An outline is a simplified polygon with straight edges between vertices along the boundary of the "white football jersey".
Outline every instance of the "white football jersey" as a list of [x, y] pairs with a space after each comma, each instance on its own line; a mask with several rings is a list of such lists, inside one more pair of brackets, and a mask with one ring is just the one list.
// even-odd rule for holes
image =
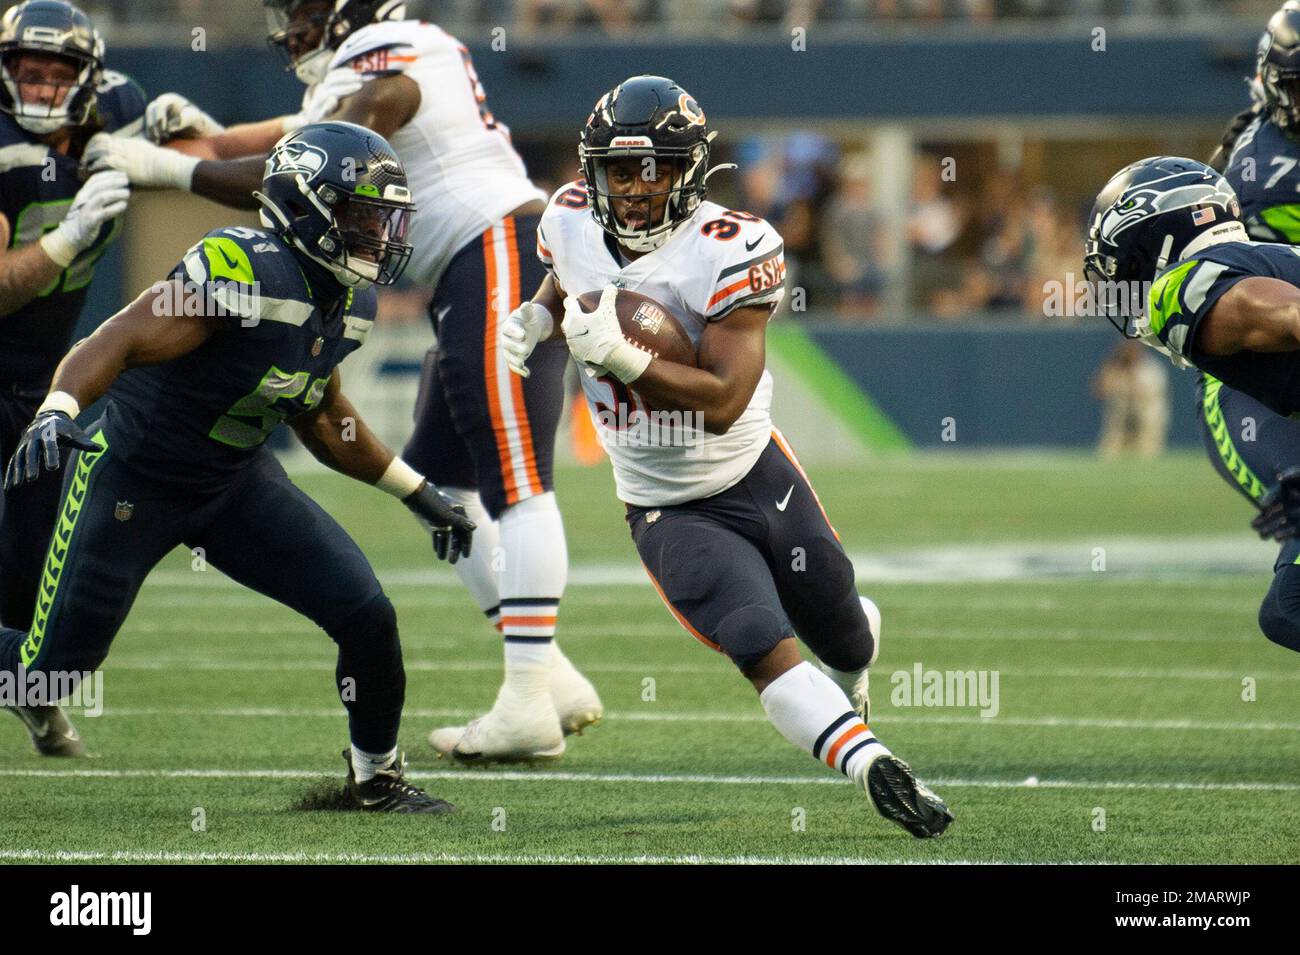
[[[742, 305], [778, 305], [784, 294], [785, 269], [782, 238], [766, 220], [707, 201], [661, 247], [626, 264], [589, 210], [585, 185], [579, 181], [562, 186], [551, 199], [538, 228], [538, 254], [566, 294], [577, 296], [611, 285], [645, 294], [667, 308], [679, 321], [695, 344], [707, 326]], [[709, 497], [735, 485], [750, 471], [771, 438], [772, 377], [766, 368], [745, 411], [725, 434], [715, 435], [690, 426], [691, 416], [636, 416], [636, 411], [649, 412], [645, 401], [612, 376], [579, 376], [600, 439], [612, 462], [619, 499], [638, 506], [672, 505]]]
[[529, 180], [524, 164], [511, 142], [508, 128], [496, 120], [486, 106], [486, 98], [465, 45], [435, 25], [415, 20], [379, 22], [365, 26], [348, 37], [332, 58], [330, 69], [349, 64], [367, 80], [403, 72], [420, 86], [421, 104], [412, 119], [388, 139], [404, 165], [416, 208], [408, 241], [415, 247], [406, 274], [427, 285], [435, 286], [451, 256], [508, 213], [531, 200], [544, 200], [546, 195]]

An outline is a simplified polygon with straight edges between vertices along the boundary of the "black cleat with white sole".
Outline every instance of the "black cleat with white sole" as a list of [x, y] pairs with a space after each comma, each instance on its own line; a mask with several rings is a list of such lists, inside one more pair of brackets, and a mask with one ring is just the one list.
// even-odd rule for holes
[[429, 795], [404, 779], [405, 757], [400, 754], [391, 767], [379, 771], [368, 781], [357, 783], [353, 769], [350, 750], [344, 750], [343, 756], [348, 766], [347, 791], [355, 806], [363, 811], [417, 814], [441, 814], [454, 812], [458, 809], [450, 803]]
[[947, 806], [939, 797], [917, 780], [908, 764], [892, 754], [878, 757], [869, 767], [867, 775], [867, 791], [881, 815], [903, 827], [916, 838], [937, 837], [945, 831], [954, 818]]
[[36, 751], [43, 756], [71, 758], [85, 756], [84, 744], [77, 731], [62, 709], [56, 705], [36, 705], [32, 706], [8, 706], [0, 707], [11, 712], [21, 720], [28, 731]]

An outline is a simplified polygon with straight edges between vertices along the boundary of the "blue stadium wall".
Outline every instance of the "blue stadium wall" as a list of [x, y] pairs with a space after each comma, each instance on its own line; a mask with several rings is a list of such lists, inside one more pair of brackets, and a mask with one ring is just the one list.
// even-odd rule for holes
[[[825, 41], [813, 30], [805, 53], [791, 52], [789, 35], [775, 33], [770, 42], [654, 41], [615, 46], [570, 42], [510, 47], [505, 56], [466, 36], [495, 111], [518, 132], [572, 134], [598, 93], [634, 71], [670, 74], [697, 93], [717, 118], [792, 121], [994, 119], [1028, 122], [1039, 116], [1217, 123], [1239, 110], [1256, 34], [1247, 32], [1216, 37], [1131, 35], [1110, 30], [1104, 52], [1096, 51], [1088, 28], [1075, 34], [1006, 39], [991, 32]], [[953, 326], [852, 330], [812, 324], [812, 338], [915, 446], [940, 445], [943, 418], [956, 418], [959, 446], [1086, 446], [1096, 439], [1101, 410], [1088, 393], [1089, 380], [1114, 340], [1105, 329]], [[192, 50], [110, 49], [110, 65], [135, 77], [152, 94], [169, 90], [185, 93], [226, 123], [295, 111], [303, 88], [264, 48]], [[101, 259], [81, 330], [93, 328], [133, 292], [122, 287], [123, 244]], [[1174, 373], [1173, 442], [1194, 443], [1192, 375]]]

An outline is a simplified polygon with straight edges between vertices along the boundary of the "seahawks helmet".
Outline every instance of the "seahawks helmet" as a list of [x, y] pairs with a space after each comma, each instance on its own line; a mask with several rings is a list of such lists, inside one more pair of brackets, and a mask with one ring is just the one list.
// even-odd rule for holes
[[[677, 84], [665, 77], [641, 75], [626, 80], [599, 98], [580, 136], [579, 159], [593, 215], [602, 228], [629, 249], [644, 253], [660, 247], [677, 228], [689, 220], [707, 196], [706, 180], [711, 171], [708, 166], [710, 143], [717, 134], [709, 131], [704, 113], [695, 99]], [[633, 228], [621, 223], [613, 209], [607, 175], [609, 160], [624, 157], [652, 157], [656, 163], [671, 163], [671, 181], [667, 191], [636, 194], [638, 200], [651, 200], [667, 195], [661, 222], [646, 221], [644, 226]]]
[[285, 70], [292, 69], [303, 83], [312, 84], [320, 81], [325, 76], [334, 53], [353, 32], [371, 23], [387, 20], [402, 20], [406, 18], [405, 3], [401, 0], [263, 0], [268, 22], [268, 45], [285, 60]]
[[[0, 109], [14, 117], [18, 124], [31, 133], [43, 136], [67, 126], [78, 126], [86, 123], [96, 103], [96, 90], [103, 76], [104, 42], [84, 12], [64, 0], [29, 0], [7, 9], [0, 21]], [[52, 54], [69, 60], [77, 70], [72, 81], [36, 81], [15, 75], [16, 59], [24, 53]], [[56, 91], [48, 103], [28, 102], [22, 95], [21, 86], [33, 86]], [[62, 97], [56, 92], [62, 86]]]
[[414, 207], [402, 164], [386, 140], [369, 129], [351, 123], [333, 121], [305, 126], [281, 139], [267, 158], [261, 191], [253, 193], [261, 204], [261, 221], [300, 252], [329, 270], [344, 286], [361, 289], [373, 284], [390, 285], [399, 278], [410, 258], [412, 246], [405, 241]]
[[1293, 132], [1300, 128], [1300, 0], [1288, 0], [1270, 20], [1257, 52], [1257, 70], [1264, 108], [1270, 120], [1280, 128], [1288, 132]]
[[1084, 260], [1084, 278], [1095, 286], [1096, 300], [1108, 319], [1127, 337], [1148, 339], [1140, 317], [1145, 305], [1145, 288], [1165, 268], [1212, 241], [1247, 240], [1238, 198], [1224, 177], [1203, 163], [1187, 158], [1164, 156], [1144, 159], [1124, 167], [1110, 179], [1098, 196], [1089, 217]]

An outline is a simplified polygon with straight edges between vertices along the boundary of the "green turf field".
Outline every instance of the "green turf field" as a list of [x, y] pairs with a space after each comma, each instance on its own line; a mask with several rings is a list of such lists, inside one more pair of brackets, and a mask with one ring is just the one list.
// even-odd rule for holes
[[[277, 860], [508, 861], [691, 860], [1075, 861], [1239, 863], [1300, 861], [1300, 658], [1264, 640], [1254, 618], [1271, 571], [1272, 551], [1250, 540], [1247, 506], [1225, 488], [1200, 455], [1185, 454], [1150, 464], [1103, 465], [1085, 456], [916, 456], [854, 470], [813, 468], [811, 477], [851, 552], [887, 579], [858, 579], [885, 612], [883, 651], [873, 673], [874, 729], [950, 803], [957, 821], [941, 839], [920, 842], [879, 818], [860, 790], [788, 745], [765, 721], [753, 691], [726, 662], [679, 630], [639, 572], [606, 469], [563, 472], [559, 490], [568, 528], [573, 582], [561, 608], [561, 643], [603, 692], [608, 718], [546, 768], [464, 770], [434, 759], [424, 739], [431, 726], [468, 717], [490, 703], [499, 681], [500, 646], [449, 571], [428, 569], [427, 544], [401, 507], [378, 493], [321, 473], [300, 480], [359, 537], [399, 609], [409, 679], [402, 741], [415, 779], [462, 808], [452, 817], [395, 818], [291, 809], [319, 774], [339, 775], [347, 728], [334, 694], [332, 643], [297, 616], [173, 555], [146, 586], [105, 668], [105, 714], [78, 723], [96, 759], [58, 763], [33, 756], [16, 720], [0, 728], [0, 860]], [[890, 676], [920, 663], [925, 669], [997, 671], [999, 714], [982, 719], [974, 707], [893, 707]], [[1002, 569], [989, 580], [970, 580], [995, 563], [978, 549], [987, 543]], [[1253, 679], [1257, 700], [1242, 701], [1244, 678]], [[206, 831], [193, 831], [196, 809], [203, 809]]]

